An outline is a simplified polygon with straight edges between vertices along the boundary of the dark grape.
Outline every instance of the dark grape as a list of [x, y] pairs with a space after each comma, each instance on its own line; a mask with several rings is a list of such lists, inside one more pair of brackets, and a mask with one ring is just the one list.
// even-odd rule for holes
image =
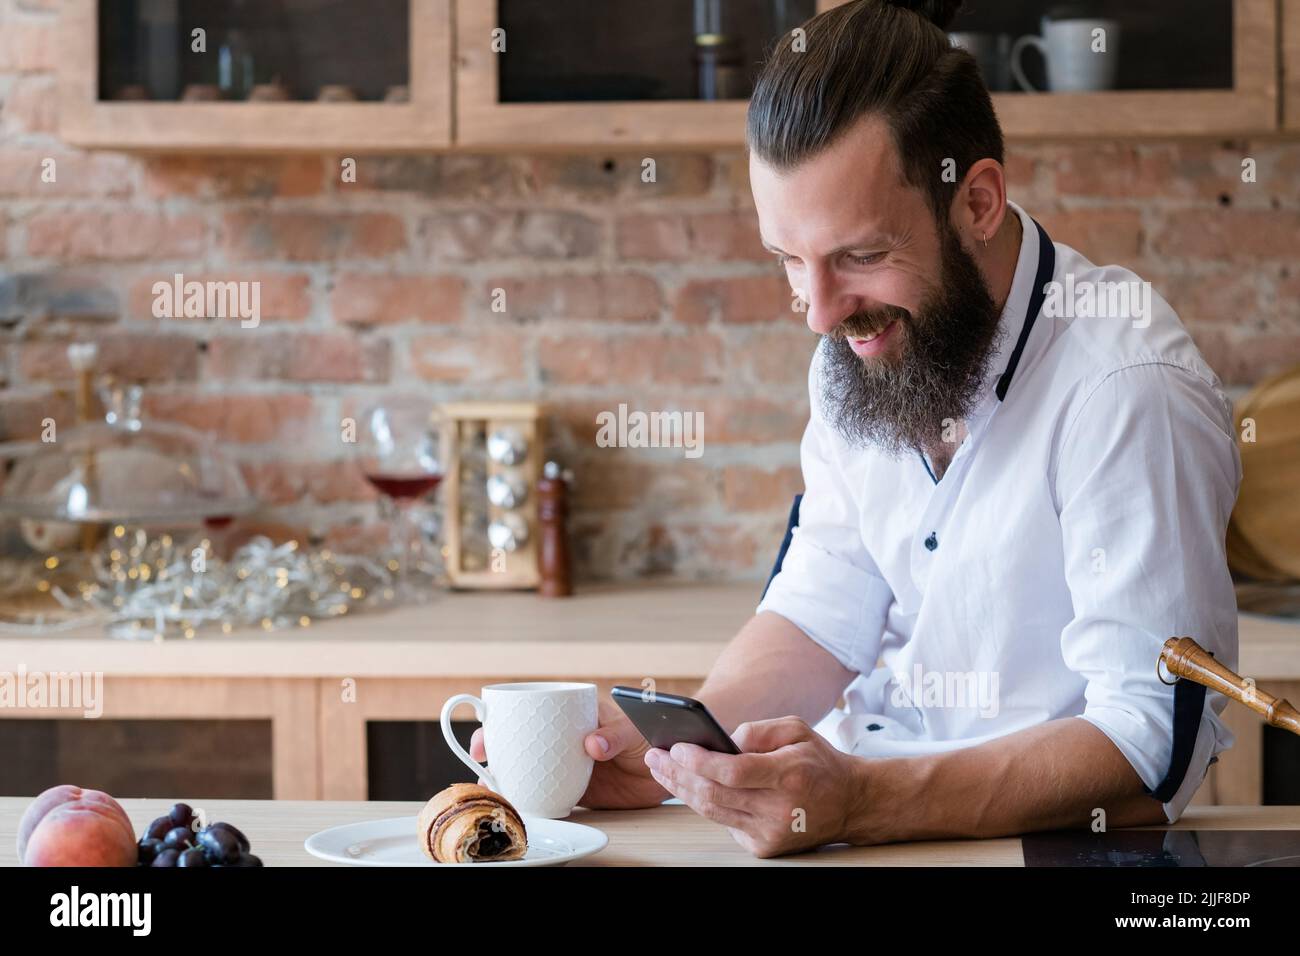
[[172, 827], [191, 827], [193, 816], [193, 810], [188, 804], [182, 803], [176, 803], [171, 808], [168, 814], [172, 822]]
[[165, 847], [183, 849], [192, 846], [194, 834], [187, 826], [176, 826], [168, 832], [164, 840]]
[[232, 832], [224, 828], [209, 827], [199, 832], [197, 842], [208, 854], [210, 859], [215, 862], [228, 863], [233, 863], [239, 858], [242, 849], [239, 842]]
[[180, 854], [176, 865], [182, 867], [206, 867], [208, 863], [203, 850], [199, 847], [190, 847]]
[[176, 866], [181, 851], [171, 847], [163, 849], [154, 859], [151, 866], [156, 867], [172, 867]]
[[171, 820], [169, 816], [162, 816], [152, 821], [146, 830], [143, 839], [156, 839], [160, 841], [164, 839], [168, 831], [172, 829], [175, 825]]
[[250, 843], [248, 839], [239, 829], [228, 823], [218, 821], [210, 825], [209, 829], [222, 829], [232, 834], [237, 840], [241, 850], [246, 853], [250, 848]]
[[143, 864], [149, 865], [164, 848], [164, 843], [160, 840], [156, 838], [147, 838], [140, 841], [138, 845], [138, 861]]
[[240, 858], [238, 865], [242, 867], [262, 867], [263, 863], [258, 856], [250, 854], [243, 854]]

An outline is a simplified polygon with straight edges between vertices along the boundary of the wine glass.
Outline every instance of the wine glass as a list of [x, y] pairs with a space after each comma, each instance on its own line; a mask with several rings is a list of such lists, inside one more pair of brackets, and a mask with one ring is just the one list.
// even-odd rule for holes
[[364, 414], [358, 436], [359, 459], [364, 476], [382, 495], [381, 511], [387, 512], [391, 528], [389, 569], [395, 573], [397, 598], [402, 601], [422, 601], [430, 596], [432, 585], [437, 576], [438, 548], [427, 549], [411, 512], [415, 504], [438, 487], [443, 477], [441, 436], [437, 421], [429, 404], [415, 400], [391, 399], [371, 408]]

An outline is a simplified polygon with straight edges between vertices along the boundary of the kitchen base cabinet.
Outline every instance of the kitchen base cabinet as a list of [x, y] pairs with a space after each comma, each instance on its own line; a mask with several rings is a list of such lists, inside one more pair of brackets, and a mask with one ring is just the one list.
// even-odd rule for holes
[[[87, 718], [82, 708], [15, 708], [2, 710], [7, 738], [39, 739], [47, 723], [71, 721], [84, 724], [123, 721], [196, 721], [217, 723], [254, 721], [269, 725], [265, 737], [269, 746], [261, 749], [261, 767], [257, 750], [234, 757], [241, 762], [233, 769], [242, 777], [259, 774], [268, 778], [269, 790], [264, 796], [279, 799], [318, 799], [317, 681], [308, 679], [234, 679], [114, 677], [105, 675], [102, 687], [102, 717]], [[136, 728], [139, 741], [148, 746], [152, 738], [148, 727]], [[53, 782], [95, 786], [87, 779], [61, 779]], [[196, 799], [206, 796], [233, 797], [232, 793], [193, 794]], [[105, 764], [113, 758], [111, 749], [98, 757]], [[20, 726], [32, 720], [30, 732]], [[107, 766], [100, 773], [113, 773]]]
[[[95, 627], [46, 636], [0, 635], [0, 671], [22, 665], [28, 674], [101, 674], [104, 720], [259, 721], [269, 726], [270, 758], [261, 747], [241, 757], [240, 773], [269, 764], [271, 796], [276, 799], [367, 800], [372, 778], [378, 787], [430, 788], [440, 780], [463, 779], [436, 724], [444, 701], [458, 692], [479, 695], [484, 685], [509, 681], [575, 680], [596, 683], [603, 698], [615, 683], [638, 687], [651, 677], [660, 692], [693, 695], [738, 627], [753, 613], [759, 588], [753, 583], [690, 584], [594, 585], [565, 600], [547, 600], [534, 594], [470, 592], [438, 595], [435, 606], [412, 606], [315, 624], [306, 630], [205, 633], [189, 641], [119, 641]], [[1268, 793], [1294, 793], [1284, 773], [1294, 751], [1264, 737], [1264, 724], [1253, 711], [1230, 701], [1222, 716], [1237, 742], [1213, 764], [1192, 803], [1259, 806]], [[1260, 687], [1300, 705], [1300, 621], [1241, 613], [1239, 673], [1255, 679]], [[0, 706], [1, 752], [10, 760], [38, 760], [43, 723], [82, 718], [80, 709]], [[476, 718], [467, 705], [452, 715], [465, 742]], [[394, 729], [391, 722], [410, 722], [408, 729]], [[11, 726], [30, 722], [30, 734]]]
[[0, 763], [0, 794], [33, 794], [65, 782], [110, 793], [120, 798], [145, 797], [169, 793], [184, 793], [198, 799], [270, 799], [273, 793], [271, 771], [271, 721], [263, 719], [83, 719], [0, 721], [0, 750], [8, 759]]

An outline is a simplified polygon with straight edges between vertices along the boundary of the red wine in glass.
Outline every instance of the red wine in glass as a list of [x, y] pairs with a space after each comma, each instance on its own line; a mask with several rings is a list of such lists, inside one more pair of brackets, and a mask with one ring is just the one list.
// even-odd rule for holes
[[368, 482], [386, 496], [400, 500], [408, 500], [418, 498], [435, 489], [442, 480], [442, 474], [417, 474], [403, 475], [387, 473], [365, 473]]

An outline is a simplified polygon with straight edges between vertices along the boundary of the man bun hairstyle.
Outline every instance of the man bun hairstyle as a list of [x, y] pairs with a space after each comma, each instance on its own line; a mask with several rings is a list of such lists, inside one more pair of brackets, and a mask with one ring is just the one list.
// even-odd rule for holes
[[852, 0], [805, 21], [802, 51], [785, 36], [778, 41], [759, 73], [747, 114], [747, 144], [755, 157], [780, 172], [787, 172], [824, 150], [866, 114], [879, 115], [886, 121], [907, 183], [923, 191], [936, 218], [945, 223], [958, 186], [974, 163], [987, 157], [1004, 163], [1003, 135], [986, 86], [972, 55], [951, 45], [946, 29], [962, 4], [961, 0]]
[[963, 0], [884, 0], [889, 5], [901, 9], [911, 10], [933, 23], [941, 29], [946, 31], [957, 13], [963, 5]]

